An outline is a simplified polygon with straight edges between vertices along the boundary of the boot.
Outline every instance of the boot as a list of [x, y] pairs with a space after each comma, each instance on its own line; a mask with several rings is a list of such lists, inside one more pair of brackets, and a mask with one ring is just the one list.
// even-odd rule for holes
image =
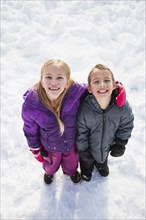
[[53, 175], [50, 175], [50, 176], [45, 173], [44, 176], [44, 182], [47, 184], [51, 184], [53, 180]]
[[98, 170], [98, 171], [100, 175], [105, 177], [109, 175], [109, 168], [107, 164], [107, 159], [105, 162], [101, 163], [99, 163], [95, 162], [95, 165]]
[[88, 182], [91, 180], [92, 175], [88, 175], [82, 174], [81, 175], [82, 180], [84, 180]]
[[76, 173], [74, 175], [70, 176], [71, 179], [73, 183], [79, 183], [81, 180], [81, 176], [79, 172], [77, 170]]
[[99, 167], [98, 170], [99, 174], [104, 177], [108, 176], [109, 174], [109, 167], [107, 166], [103, 167]]

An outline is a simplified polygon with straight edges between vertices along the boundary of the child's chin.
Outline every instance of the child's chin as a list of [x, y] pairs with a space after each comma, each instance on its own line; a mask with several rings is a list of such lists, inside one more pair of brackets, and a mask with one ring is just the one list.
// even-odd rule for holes
[[56, 100], [60, 95], [61, 93], [57, 94], [53, 94], [52, 97], [51, 95], [52, 99]]
[[109, 95], [109, 93], [98, 93], [98, 96], [101, 97], [105, 97]]

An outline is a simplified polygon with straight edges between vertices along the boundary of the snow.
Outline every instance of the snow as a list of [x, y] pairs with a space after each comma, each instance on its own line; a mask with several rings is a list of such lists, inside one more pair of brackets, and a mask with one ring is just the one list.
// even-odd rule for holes
[[[141, 0], [118, 1], [114, 0], [106, 1], [102, 0], [96, 1], [84, 1], [74, 0], [70, 1], [20, 0], [3, 0], [1, 3], [1, 32], [2, 36], [1, 45], [1, 141], [1, 220], [8, 220], [16, 219], [29, 220], [76, 219], [117, 220], [142, 220], [146, 219], [145, 212], [145, 104], [145, 19], [145, 1]], [[26, 140], [23, 134], [22, 128], [23, 124], [21, 117], [21, 108], [23, 101], [23, 95], [25, 91], [39, 80], [41, 67], [44, 62], [53, 58], [58, 58], [67, 62], [71, 68], [73, 78], [79, 82], [87, 82], [87, 76], [92, 67], [99, 62], [108, 65], [114, 73], [116, 79], [122, 82], [126, 89], [127, 93], [127, 97], [132, 107], [135, 118], [135, 126], [133, 132], [126, 149], [124, 156], [120, 158], [114, 158], [109, 155], [109, 161], [110, 175], [106, 178], [99, 176], [98, 172], [94, 169], [93, 178], [89, 183], [85, 182], [76, 185], [71, 182], [69, 177], [63, 175], [61, 169], [56, 173], [53, 184], [47, 186], [43, 181], [43, 176], [44, 172], [40, 163], [35, 160], [28, 150]]]

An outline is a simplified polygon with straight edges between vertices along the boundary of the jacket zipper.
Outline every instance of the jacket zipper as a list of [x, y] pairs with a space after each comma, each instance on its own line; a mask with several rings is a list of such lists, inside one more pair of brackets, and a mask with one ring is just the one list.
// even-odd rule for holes
[[103, 159], [103, 145], [102, 147], [104, 135], [105, 129], [105, 117], [106, 119], [105, 115], [106, 117], [106, 112], [110, 110], [114, 104], [113, 103], [105, 110], [104, 110], [102, 114], [103, 114], [103, 122], [102, 131], [101, 144], [101, 156], [102, 164], [104, 162]]
[[101, 145], [101, 156], [102, 164], [104, 162], [103, 159], [103, 151], [102, 147], [104, 134], [105, 126], [105, 111], [103, 114], [103, 121], [102, 132]]

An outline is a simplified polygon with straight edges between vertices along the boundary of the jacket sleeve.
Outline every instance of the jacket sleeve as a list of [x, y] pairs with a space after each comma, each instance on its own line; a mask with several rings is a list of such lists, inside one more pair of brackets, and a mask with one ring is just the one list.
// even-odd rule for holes
[[83, 151], [87, 149], [88, 149], [89, 145], [89, 129], [86, 124], [86, 119], [85, 121], [84, 113], [81, 107], [80, 106], [77, 116], [77, 136], [76, 143], [78, 151]]
[[26, 104], [25, 106], [25, 102], [22, 107], [22, 118], [24, 122], [23, 128], [24, 134], [27, 140], [28, 146], [31, 148], [39, 148], [41, 144], [39, 140], [39, 127], [37, 123], [33, 119], [31, 116], [31, 113], [29, 111], [29, 107], [28, 109]]
[[115, 135], [115, 139], [127, 140], [128, 142], [128, 140], [131, 136], [132, 131], [134, 126], [134, 116], [132, 112], [131, 106], [129, 104], [127, 100], [121, 110], [122, 111], [121, 115], [120, 124], [118, 130], [117, 130]]

